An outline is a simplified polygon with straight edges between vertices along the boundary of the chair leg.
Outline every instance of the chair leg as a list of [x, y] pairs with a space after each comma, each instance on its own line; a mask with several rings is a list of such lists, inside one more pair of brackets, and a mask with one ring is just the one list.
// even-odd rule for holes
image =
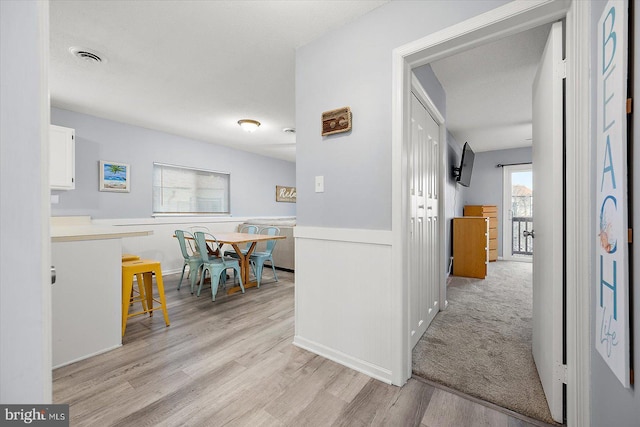
[[133, 284], [133, 274], [122, 274], [123, 297], [122, 300], [122, 336], [124, 336], [126, 328], [128, 316], [130, 300], [126, 296], [130, 295], [132, 290]]
[[[207, 268], [203, 266], [200, 282], [197, 292], [197, 295], [199, 298], [201, 291], [204, 281], [207, 269]], [[209, 272], [211, 276], [211, 271], [209, 271]]]
[[182, 281], [184, 276], [185, 271], [187, 264], [183, 264], [182, 272], [181, 275], [177, 288], [177, 290], [180, 290]]
[[[143, 276], [142, 274], [136, 274], [136, 279], [138, 287], [138, 292], [140, 296], [141, 299], [141, 303], [144, 311], [147, 311], [147, 305], [146, 292], [144, 287]], [[132, 296], [133, 298], [133, 293]]]
[[215, 297], [217, 293], [218, 287], [222, 274], [226, 274], [226, 270], [223, 269], [219, 274], [215, 275], [211, 274], [211, 285], [212, 297], [212, 301], [215, 301]]
[[[237, 270], [234, 266], [234, 277], [237, 276], [239, 280], [239, 284], [241, 289], [241, 291], [244, 295], [245, 292], [245, 289], [243, 285], [242, 279], [240, 271], [240, 267], [237, 268]], [[234, 284], [235, 282], [235, 277], [234, 279]]]
[[256, 275], [256, 269], [255, 262], [252, 260], [248, 261], [250, 262], [251, 271], [254, 275], [254, 277], [258, 277]]
[[193, 273], [195, 274], [191, 274], [191, 265], [190, 268], [190, 275], [191, 293], [192, 295], [194, 292], [195, 284], [197, 280], [198, 274], [203, 268], [201, 265], [199, 268]]
[[276, 272], [275, 265], [273, 261], [273, 259], [269, 260], [271, 261], [271, 265], [274, 276], [276, 283], [278, 280], [278, 278]]
[[255, 274], [257, 282], [257, 288], [259, 288], [261, 283], [261, 279], [263, 268], [263, 264], [262, 262], [258, 262], [256, 265], [256, 270]]
[[164, 317], [165, 323], [167, 327], [170, 326], [165, 295], [162, 275], [160, 269], [155, 271], [157, 288], [158, 288], [158, 292]]
[[[145, 310], [149, 309], [149, 316], [152, 317], [153, 315], [153, 288], [152, 290], [153, 272], [146, 272], [142, 274], [144, 287], [145, 291], [145, 296], [147, 308]], [[143, 305], [144, 308], [144, 302]]]

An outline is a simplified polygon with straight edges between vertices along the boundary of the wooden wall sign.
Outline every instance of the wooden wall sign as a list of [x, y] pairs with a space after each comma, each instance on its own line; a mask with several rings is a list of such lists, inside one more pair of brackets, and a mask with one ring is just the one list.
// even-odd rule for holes
[[285, 202], [296, 203], [296, 187], [276, 186], [276, 202]]
[[596, 221], [592, 238], [596, 248], [594, 261], [596, 268], [594, 300], [595, 321], [592, 327], [595, 348], [625, 389], [630, 388], [631, 380], [631, 336], [629, 311], [631, 307], [629, 277], [628, 213], [627, 150], [627, 115], [626, 110], [627, 88], [627, 2], [614, 0], [607, 3], [598, 23], [598, 54], [598, 65], [594, 77], [597, 82], [596, 102], [597, 106], [596, 161], [596, 204], [593, 216]]
[[345, 107], [333, 110], [322, 113], [322, 136], [330, 135], [337, 133], [350, 131], [352, 126], [352, 117], [350, 107]]

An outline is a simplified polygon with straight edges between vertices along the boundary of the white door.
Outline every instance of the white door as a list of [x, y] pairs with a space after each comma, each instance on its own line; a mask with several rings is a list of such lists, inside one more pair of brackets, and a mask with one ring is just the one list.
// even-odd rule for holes
[[439, 126], [416, 96], [412, 93], [411, 106], [411, 134], [408, 140], [407, 155], [407, 171], [411, 204], [409, 230], [409, 286], [411, 347], [414, 347], [439, 310], [439, 272], [440, 268], [439, 245], [438, 198], [440, 173], [439, 168]]
[[503, 260], [532, 262], [533, 238], [523, 233], [532, 231], [533, 211], [533, 197], [532, 164], [519, 164], [517, 165], [504, 165], [503, 170], [503, 225]]
[[563, 165], [563, 83], [562, 24], [558, 22], [552, 26], [533, 85], [533, 185], [535, 189], [533, 204], [534, 237], [533, 274], [533, 355], [552, 416], [557, 422], [562, 422], [563, 414], [563, 316], [563, 186], [564, 182]]

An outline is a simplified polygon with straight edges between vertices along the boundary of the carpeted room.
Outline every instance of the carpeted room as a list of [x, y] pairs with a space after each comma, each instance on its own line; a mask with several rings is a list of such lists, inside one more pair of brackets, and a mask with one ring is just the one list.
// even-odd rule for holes
[[483, 280], [449, 275], [447, 291], [448, 308], [437, 315], [413, 351], [413, 371], [414, 375], [544, 422], [553, 423], [538, 376], [531, 351], [532, 331], [532, 263], [500, 261], [489, 264], [487, 277]]

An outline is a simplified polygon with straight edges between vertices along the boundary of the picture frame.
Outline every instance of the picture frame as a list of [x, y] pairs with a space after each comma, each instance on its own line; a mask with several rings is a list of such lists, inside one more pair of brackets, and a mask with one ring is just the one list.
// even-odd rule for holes
[[112, 192], [130, 192], [130, 187], [131, 179], [130, 174], [131, 170], [129, 164], [107, 161], [99, 161], [99, 191]]
[[296, 187], [284, 186], [276, 186], [276, 202], [281, 202], [296, 203], [296, 195], [297, 197]]

